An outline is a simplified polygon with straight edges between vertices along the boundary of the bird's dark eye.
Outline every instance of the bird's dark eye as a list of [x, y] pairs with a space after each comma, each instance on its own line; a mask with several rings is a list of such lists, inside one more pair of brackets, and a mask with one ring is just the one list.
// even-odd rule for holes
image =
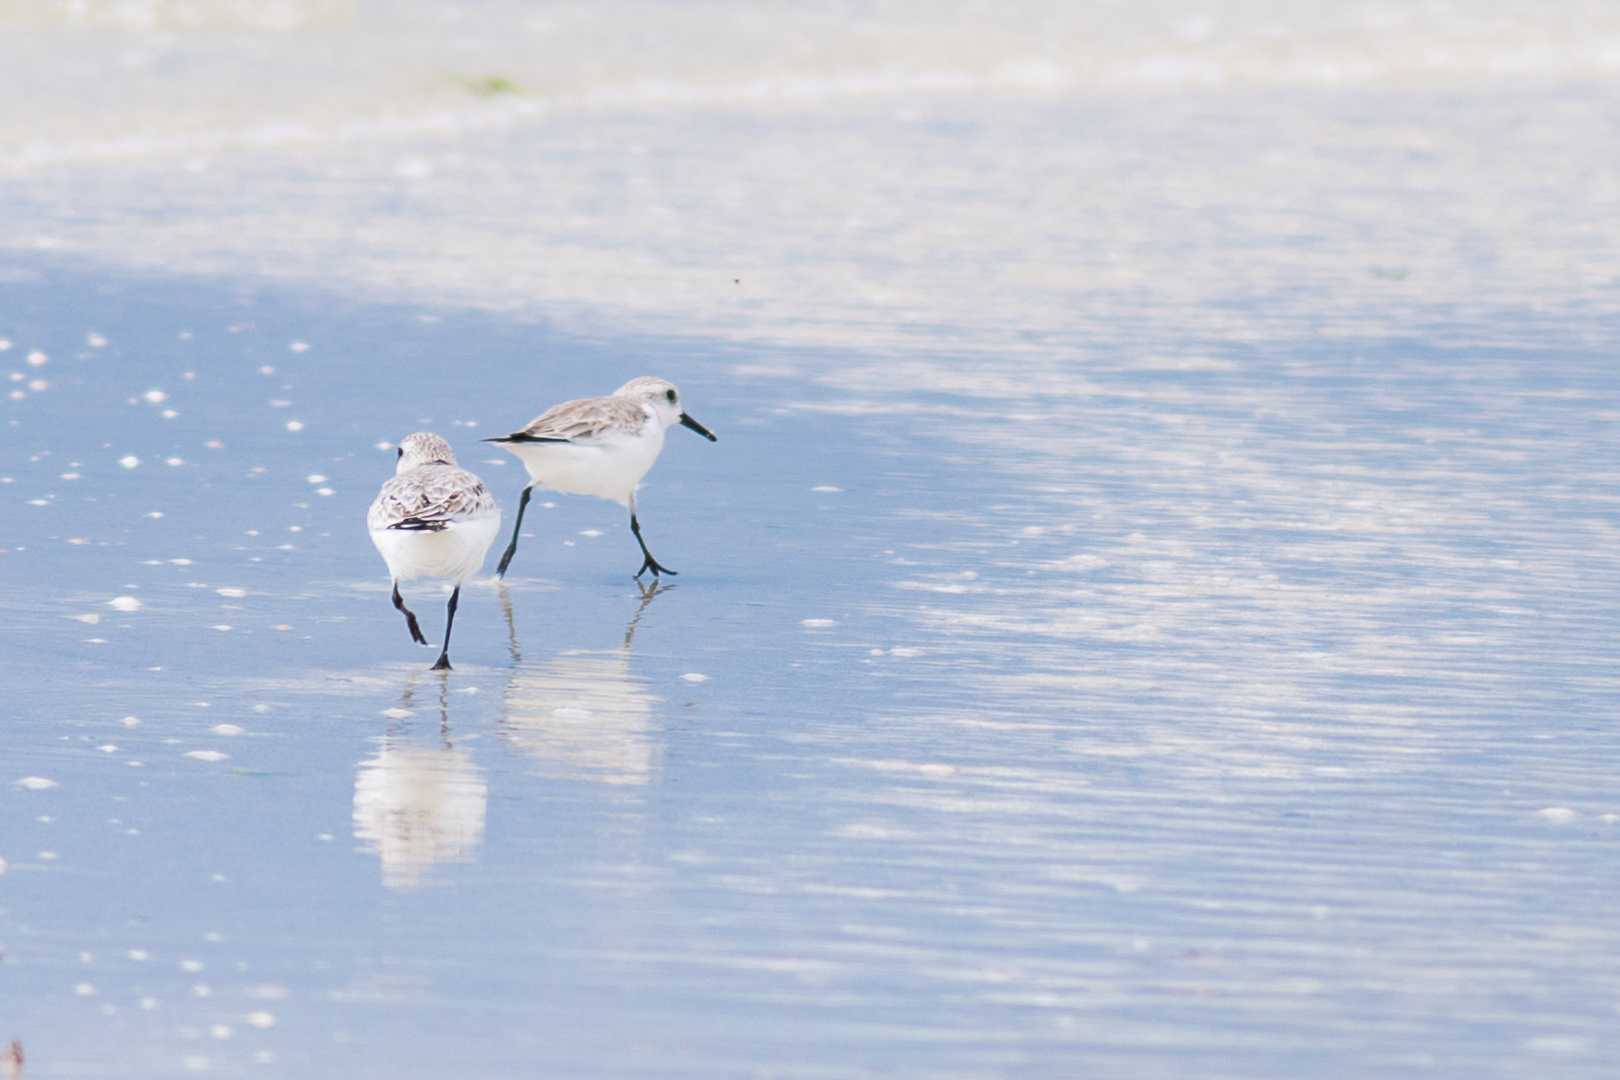
[[666, 391], [666, 398], [670, 403], [674, 403], [677, 399], [677, 395], [675, 390], [671, 389], [671, 390]]
[[403, 458], [403, 447], [397, 448], [396, 458]]

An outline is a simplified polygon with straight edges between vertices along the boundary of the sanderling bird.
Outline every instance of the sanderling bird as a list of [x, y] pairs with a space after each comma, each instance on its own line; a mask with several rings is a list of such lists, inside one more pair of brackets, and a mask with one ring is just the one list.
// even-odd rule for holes
[[399, 443], [396, 475], [383, 485], [366, 518], [371, 538], [386, 562], [393, 581], [393, 605], [405, 615], [411, 636], [419, 644], [428, 645], [414, 613], [404, 605], [399, 583], [421, 577], [450, 577], [454, 587], [449, 599], [443, 649], [433, 670], [450, 670], [448, 647], [462, 584], [478, 572], [500, 529], [500, 510], [477, 476], [456, 466], [454, 453], [442, 437], [419, 431]]
[[498, 566], [497, 575], [503, 577], [516, 550], [523, 515], [535, 485], [568, 493], [592, 495], [616, 501], [630, 509], [630, 527], [645, 557], [636, 577], [651, 569], [655, 576], [677, 573], [655, 561], [643, 539], [636, 513], [636, 493], [639, 483], [661, 452], [667, 427], [679, 423], [713, 442], [717, 437], [682, 410], [677, 389], [667, 381], [652, 377], [635, 378], [608, 396], [570, 401], [547, 410], [524, 428], [509, 435], [483, 440], [501, 445], [524, 463], [531, 479], [523, 491], [511, 540]]

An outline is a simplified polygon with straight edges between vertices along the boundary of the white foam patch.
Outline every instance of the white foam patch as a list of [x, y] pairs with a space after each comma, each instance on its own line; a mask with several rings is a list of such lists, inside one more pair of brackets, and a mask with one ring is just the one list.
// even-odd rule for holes
[[[1507, 74], [1576, 78], [1620, 70], [1620, 18], [1604, 7], [1570, 2], [1505, 0], [1465, 5], [1415, 5], [1394, 0], [1227, 3], [1214, 10], [1193, 0], [1143, 6], [1095, 0], [1031, 0], [999, 5], [899, 0], [852, 11], [834, 1], [728, 0], [694, 6], [643, 0], [561, 0], [543, 6], [410, 1], [365, 6], [345, 0], [3, 0], [8, 32], [0, 37], [0, 98], [19, 104], [0, 123], [0, 170], [141, 156], [172, 157], [198, 173], [212, 169], [214, 156], [233, 149], [348, 142], [506, 126], [557, 112], [643, 109], [649, 106], [774, 105], [880, 96], [1245, 85], [1319, 85]], [[431, 155], [393, 153], [387, 172], [406, 179], [437, 177], [444, 169]], [[143, 32], [135, 45], [118, 33], [81, 33], [64, 41], [62, 29]]]

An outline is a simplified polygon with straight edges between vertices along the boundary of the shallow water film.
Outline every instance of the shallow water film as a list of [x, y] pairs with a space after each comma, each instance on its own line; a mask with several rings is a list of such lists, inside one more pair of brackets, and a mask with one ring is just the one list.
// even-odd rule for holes
[[[1620, 24], [1603, 5], [1013, 5], [993, 20], [973, 7], [636, 4], [0, 4], [0, 481], [7, 747], [0, 779], [0, 1045], [18, 1039], [17, 1077], [516, 1078], [1602, 1078], [1620, 1069], [1620, 631], [1617, 130]], [[679, 575], [644, 579], [623, 507], [537, 489], [507, 578], [492, 577], [526, 474], [488, 438], [644, 373], [670, 379], [715, 444], [675, 426], [637, 501], [647, 546]], [[430, 581], [405, 586], [433, 649], [412, 644], [363, 521], [401, 437], [437, 431], [499, 500], [507, 526], [456, 615], [451, 672], [433, 672], [448, 594]]]

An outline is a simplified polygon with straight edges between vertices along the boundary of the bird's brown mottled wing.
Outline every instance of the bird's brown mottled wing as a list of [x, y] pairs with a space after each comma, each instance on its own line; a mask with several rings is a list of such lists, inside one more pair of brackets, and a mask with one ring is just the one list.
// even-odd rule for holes
[[369, 529], [400, 528], [441, 529], [451, 521], [486, 517], [496, 512], [496, 502], [476, 476], [457, 467], [431, 463], [403, 473], [387, 481], [368, 512], [367, 521]]
[[619, 397], [599, 397], [563, 403], [545, 412], [516, 434], [539, 440], [560, 440], [586, 445], [602, 441], [614, 430], [637, 432], [650, 420], [644, 408], [638, 403]]

